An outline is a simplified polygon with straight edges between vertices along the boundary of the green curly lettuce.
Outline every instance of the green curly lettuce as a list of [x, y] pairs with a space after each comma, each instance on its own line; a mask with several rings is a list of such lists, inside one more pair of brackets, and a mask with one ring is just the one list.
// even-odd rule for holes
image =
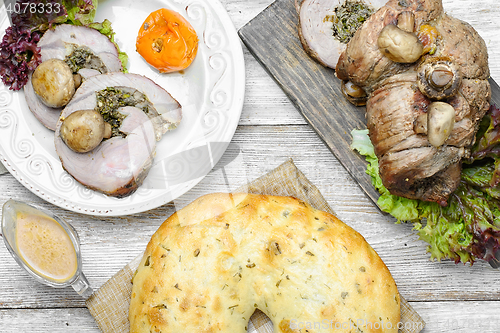
[[93, 22], [98, 4], [98, 0], [63, 0], [62, 3], [66, 10], [67, 14], [67, 22], [75, 25], [87, 25]]
[[107, 36], [117, 49], [118, 53], [118, 57], [122, 63], [123, 71], [124, 72], [128, 72], [126, 68], [126, 66], [128, 62], [128, 55], [124, 52], [120, 51], [120, 49], [117, 43], [115, 42], [114, 37], [115, 33], [112, 28], [111, 26], [111, 22], [109, 20], [105, 19], [104, 21], [100, 23], [98, 22], [94, 22], [89, 24], [88, 26], [97, 30], [102, 34]]
[[351, 133], [353, 137], [351, 148], [358, 151], [362, 155], [363, 155], [368, 163], [366, 173], [371, 176], [372, 183], [379, 192], [380, 196], [377, 203], [381, 210], [390, 214], [395, 217], [398, 221], [414, 221], [419, 220], [419, 214], [417, 209], [418, 201], [393, 195], [386, 189], [382, 183], [382, 180], [379, 174], [379, 170], [378, 159], [374, 151], [374, 148], [369, 138], [367, 129], [363, 130], [353, 130]]
[[383, 186], [378, 167], [378, 161], [368, 135], [368, 130], [352, 130], [353, 141], [351, 147], [365, 157], [368, 163], [366, 172], [370, 175], [373, 185], [380, 192], [380, 196], [377, 203], [381, 210], [388, 213], [397, 219], [398, 223], [403, 221], [412, 223], [420, 238], [429, 244], [428, 249], [432, 259], [450, 259], [458, 263], [472, 263], [479, 259], [490, 261], [500, 249], [500, 111], [496, 106], [492, 106], [482, 122], [477, 135], [476, 145], [472, 149], [471, 159], [463, 161], [463, 169], [459, 186], [449, 197], [447, 206], [443, 207], [436, 203], [409, 199], [393, 195]]

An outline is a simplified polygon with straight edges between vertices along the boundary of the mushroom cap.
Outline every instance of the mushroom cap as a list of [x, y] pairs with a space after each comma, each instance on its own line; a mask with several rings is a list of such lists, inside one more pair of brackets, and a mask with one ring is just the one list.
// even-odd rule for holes
[[428, 57], [418, 68], [418, 86], [421, 92], [430, 99], [441, 100], [449, 98], [455, 95], [458, 91], [461, 85], [462, 80], [462, 76], [457, 65], [448, 58], [442, 57]]
[[427, 134], [429, 143], [435, 147], [439, 147], [444, 144], [451, 134], [453, 130], [455, 122], [455, 111], [452, 105], [447, 103], [438, 101], [430, 104], [428, 108], [427, 127]]
[[356, 106], [362, 106], [366, 105], [367, 99], [368, 97], [365, 91], [360, 87], [354, 84], [350, 81], [342, 81], [341, 88], [341, 90], [343, 94], [349, 102]]
[[48, 106], [54, 108], [65, 106], [71, 99], [75, 92], [75, 86], [72, 72], [68, 65], [63, 60], [57, 59], [49, 59], [49, 60], [42, 62], [34, 71], [31, 79], [34, 91], [40, 98], [43, 103]]
[[390, 24], [383, 28], [379, 35], [377, 42], [381, 53], [392, 61], [400, 63], [414, 63], [423, 55], [423, 46], [415, 34], [406, 31], [399, 28], [396, 25]]
[[63, 120], [60, 131], [60, 136], [69, 148], [76, 152], [83, 153], [91, 151], [98, 146], [104, 137], [106, 128], [104, 120], [101, 114], [94, 110], [80, 110], [70, 114], [68, 117]]

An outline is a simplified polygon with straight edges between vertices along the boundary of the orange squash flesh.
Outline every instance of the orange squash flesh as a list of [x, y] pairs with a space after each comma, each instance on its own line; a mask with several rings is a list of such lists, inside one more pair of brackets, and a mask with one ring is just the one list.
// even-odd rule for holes
[[144, 22], [139, 31], [136, 43], [136, 50], [149, 64], [158, 69], [160, 73], [165, 73], [179, 71], [188, 67], [192, 62], [197, 54], [198, 44], [198, 38], [196, 32], [189, 22], [184, 17], [178, 13], [168, 9], [162, 8], [151, 13]]

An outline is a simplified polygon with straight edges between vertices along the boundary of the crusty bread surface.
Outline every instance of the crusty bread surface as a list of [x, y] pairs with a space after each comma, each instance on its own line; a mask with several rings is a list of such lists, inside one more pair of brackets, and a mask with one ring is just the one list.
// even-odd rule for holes
[[274, 332], [396, 332], [400, 317], [400, 300], [396, 285], [389, 271], [381, 259], [361, 235], [331, 214], [317, 210], [296, 198], [248, 194], [211, 194], [199, 198], [167, 219], [151, 238], [134, 278], [129, 315], [131, 332], [176, 332], [211, 332], [242, 333], [247, 331], [249, 319], [256, 309], [263, 311], [273, 322]]

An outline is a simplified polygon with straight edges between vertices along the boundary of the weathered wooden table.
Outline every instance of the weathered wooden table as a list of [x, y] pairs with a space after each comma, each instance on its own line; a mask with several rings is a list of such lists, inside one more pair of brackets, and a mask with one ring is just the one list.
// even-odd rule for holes
[[[0, 175], [0, 205], [12, 197], [43, 206], [71, 221], [81, 237], [84, 272], [93, 287], [97, 288], [143, 251], [150, 237], [164, 219], [176, 210], [205, 193], [231, 190], [266, 173], [290, 158], [321, 191], [340, 219], [360, 232], [380, 255], [392, 272], [401, 293], [427, 322], [424, 332], [498, 332], [500, 328], [500, 271], [492, 269], [486, 262], [478, 262], [473, 265], [457, 265], [450, 261], [430, 262], [424, 242], [419, 240], [410, 224], [395, 224], [393, 219], [381, 213], [297, 111], [278, 86], [244, 47], [246, 78], [246, 95], [240, 122], [232, 141], [232, 148], [226, 152], [219, 163], [225, 166], [225, 174], [217, 168], [191, 190], [173, 202], [147, 212], [121, 217], [93, 217], [64, 210], [45, 202], [34, 195], [9, 174]], [[82, 299], [70, 288], [54, 289], [37, 283], [16, 264], [2, 243], [0, 247], [0, 332], [100, 332]], [[447, 12], [472, 24], [485, 40], [489, 49], [491, 77], [500, 83], [500, 5], [497, 0], [443, 0]], [[221, 0], [232, 19], [236, 29], [240, 28], [269, 5], [273, 0]]]

